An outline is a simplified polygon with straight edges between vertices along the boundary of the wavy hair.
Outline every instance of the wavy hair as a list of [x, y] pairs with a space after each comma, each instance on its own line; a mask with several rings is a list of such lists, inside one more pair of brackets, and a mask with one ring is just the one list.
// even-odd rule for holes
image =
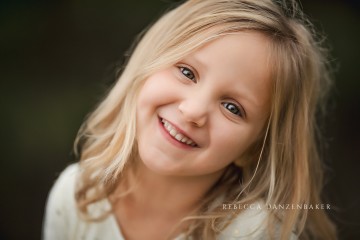
[[[87, 118], [80, 129], [75, 142], [75, 147], [82, 171], [76, 193], [76, 200], [81, 213], [88, 219], [92, 219], [88, 206], [112, 195], [119, 181], [126, 181], [128, 172], [132, 170], [138, 155], [136, 139], [136, 119], [135, 106], [138, 93], [145, 80], [155, 72], [170, 66], [211, 41], [227, 34], [242, 31], [254, 31], [263, 33], [271, 41], [272, 91], [271, 114], [259, 140], [248, 149], [249, 164], [240, 168], [233, 164], [229, 166], [222, 177], [203, 198], [202, 205], [194, 215], [183, 220], [193, 221], [186, 235], [202, 239], [214, 239], [218, 232], [228, 225], [232, 220], [222, 208], [222, 203], [249, 203], [261, 198], [267, 204], [314, 204], [322, 202], [320, 196], [323, 183], [323, 168], [318, 149], [318, 130], [316, 118], [327, 91], [330, 81], [325, 50], [321, 46], [311, 24], [306, 19], [295, 1], [245, 0], [189, 0], [166, 13], [146, 31], [139, 36], [136, 46], [119, 78], [103, 100]], [[304, 239], [336, 239], [335, 227], [323, 210], [287, 210], [271, 209], [269, 215], [269, 234], [287, 240], [292, 232]], [[274, 222], [280, 222], [280, 231], [273, 227]], [[215, 202], [221, 194], [224, 200], [221, 204]], [[109, 211], [101, 216], [106, 217]]]

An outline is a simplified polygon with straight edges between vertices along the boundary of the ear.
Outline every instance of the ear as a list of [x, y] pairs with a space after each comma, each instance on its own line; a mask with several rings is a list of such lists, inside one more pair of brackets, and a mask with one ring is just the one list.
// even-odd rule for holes
[[242, 161], [239, 159], [238, 159], [233, 162], [237, 167], [242, 168], [243, 166]]
[[238, 158], [234, 161], [233, 162], [235, 165], [241, 168], [247, 166], [251, 164], [258, 154], [259, 150], [259, 142], [255, 142]]
[[250, 156], [248, 154], [244, 153], [243, 155], [234, 161], [233, 162], [237, 167], [242, 168], [250, 164], [251, 163]]

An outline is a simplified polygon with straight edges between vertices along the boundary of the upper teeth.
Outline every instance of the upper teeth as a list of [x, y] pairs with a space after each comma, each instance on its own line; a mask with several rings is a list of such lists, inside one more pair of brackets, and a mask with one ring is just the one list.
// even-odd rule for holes
[[169, 133], [172, 137], [173, 137], [178, 141], [194, 147], [196, 145], [193, 141], [177, 131], [169, 122], [164, 119], [161, 120], [165, 128]]

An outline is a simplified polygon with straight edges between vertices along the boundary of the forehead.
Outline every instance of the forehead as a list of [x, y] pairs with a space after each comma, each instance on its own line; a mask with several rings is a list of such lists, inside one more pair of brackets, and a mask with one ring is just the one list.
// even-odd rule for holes
[[185, 59], [199, 68], [200, 73], [205, 77], [207, 75], [216, 79], [217, 87], [222, 87], [221, 82], [228, 91], [238, 93], [253, 105], [258, 106], [264, 105], [268, 101], [271, 83], [270, 40], [262, 33], [251, 31], [245, 31], [228, 34], [220, 37], [206, 44], [199, 49], [187, 56]]
[[252, 31], [243, 31], [241, 32], [229, 33], [220, 36], [209, 42], [189, 55], [202, 61], [210, 63], [216, 63], [220, 65], [228, 66], [229, 68], [237, 69], [240, 67], [250, 66], [257, 70], [262, 70], [270, 72], [270, 67], [269, 63], [270, 57], [270, 40], [263, 33]]

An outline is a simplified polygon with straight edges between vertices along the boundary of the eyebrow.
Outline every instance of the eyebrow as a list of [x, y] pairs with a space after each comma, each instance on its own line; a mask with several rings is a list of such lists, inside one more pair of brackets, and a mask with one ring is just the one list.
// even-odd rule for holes
[[[262, 103], [259, 103], [256, 99], [256, 93], [254, 94], [250, 93], [246, 93], [249, 91], [234, 90], [236, 89], [233, 86], [229, 92], [228, 90], [228, 92], [230, 96], [234, 96], [235, 100], [239, 101], [239, 103], [243, 106], [247, 116], [249, 115], [248, 113], [250, 112], [250, 115], [253, 115], [252, 107], [261, 108], [266, 104], [266, 102]], [[206, 71], [208, 68], [206, 64], [202, 61], [195, 54], [191, 54], [183, 58], [183, 61], [187, 62], [191, 65], [195, 64], [193, 65], [199, 66], [202, 71]], [[243, 101], [248, 102], [251, 106], [247, 104], [243, 104]], [[198, 72], [200, 71], [196, 69], [197, 73]]]
[[204, 63], [197, 57], [195, 56], [197, 55], [192, 54], [190, 55], [189, 55], [184, 58], [183, 57], [183, 61], [188, 62], [192, 65], [193, 64], [197, 66], [200, 66], [200, 69], [203, 70], [207, 70], [208, 68], [205, 63]]
[[[238, 99], [242, 99], [242, 103], [244, 101], [250, 103], [252, 107], [261, 108], [264, 104], [259, 103], [256, 99], [256, 95], [255, 94], [247, 93], [243, 91], [237, 91], [233, 90], [233, 91], [229, 92]], [[249, 107], [246, 108], [249, 109]], [[244, 104], [247, 105], [249, 104]]]

